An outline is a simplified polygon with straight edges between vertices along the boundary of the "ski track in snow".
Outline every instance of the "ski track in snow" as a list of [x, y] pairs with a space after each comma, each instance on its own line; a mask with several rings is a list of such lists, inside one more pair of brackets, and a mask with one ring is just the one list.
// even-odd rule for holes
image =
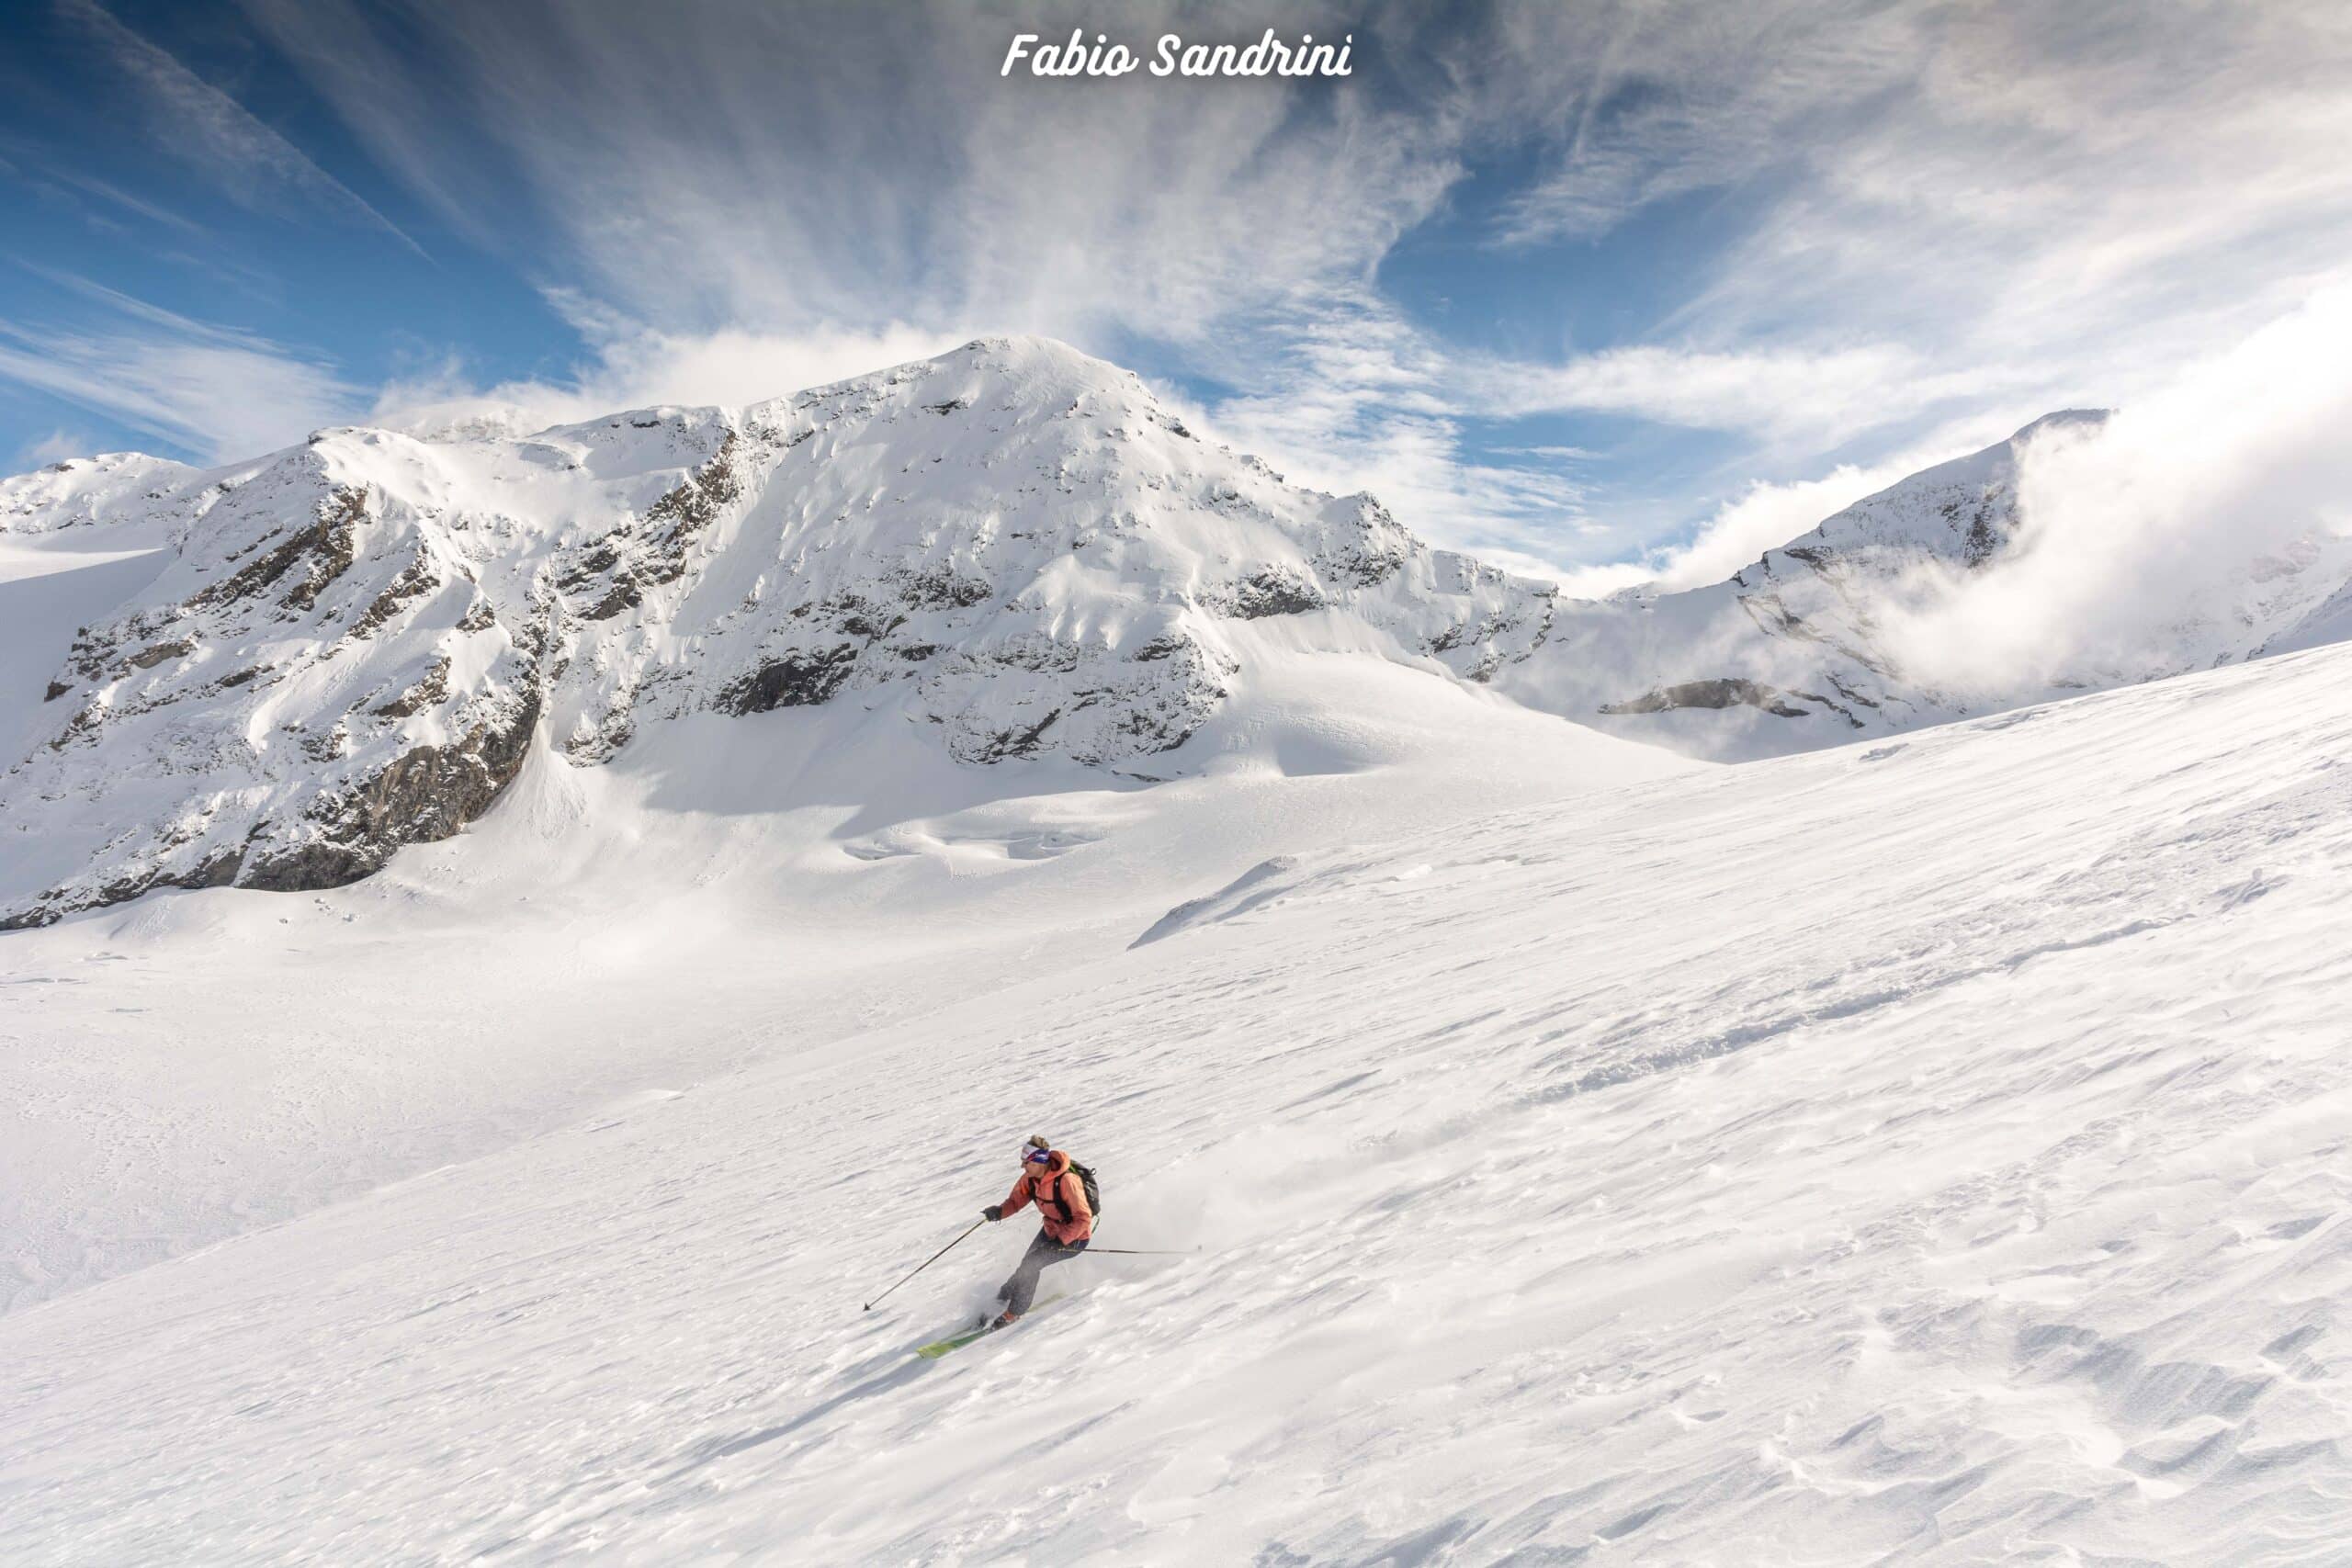
[[[1046, 1562], [2310, 1564], [2345, 1562], [2352, 1531], [2352, 1070], [2343, 1021], [2352, 980], [2352, 649], [2330, 649], [1855, 750], [1651, 781], [1261, 865], [1067, 967], [578, 1124], [0, 1320], [0, 1557], [27, 1562]], [[987, 1297], [1032, 1227], [989, 1227], [868, 1314], [857, 1307], [1002, 1193], [1019, 1137], [1044, 1129], [1102, 1173], [1105, 1245], [1202, 1249], [1191, 1258], [1090, 1259], [1057, 1272], [1081, 1292], [1046, 1321], [928, 1364], [911, 1353]]]

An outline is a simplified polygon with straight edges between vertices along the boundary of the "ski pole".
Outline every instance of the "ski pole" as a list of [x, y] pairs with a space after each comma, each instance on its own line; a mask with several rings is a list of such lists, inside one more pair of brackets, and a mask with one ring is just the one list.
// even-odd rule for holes
[[978, 1220], [967, 1230], [903, 1278], [897, 1281], [864, 1306], [864, 1310], [870, 1311], [872, 1306], [934, 1262], [987, 1222]]
[[1090, 1247], [1086, 1249], [1087, 1255], [1110, 1254], [1134, 1256], [1189, 1256], [1191, 1252], [1181, 1250], [1159, 1249], [1131, 1249]]

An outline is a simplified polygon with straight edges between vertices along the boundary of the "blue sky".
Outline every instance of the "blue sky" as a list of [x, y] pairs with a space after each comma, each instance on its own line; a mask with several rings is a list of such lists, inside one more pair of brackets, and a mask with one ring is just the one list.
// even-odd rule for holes
[[[330, 423], [550, 422], [647, 401], [746, 402], [1002, 331], [1043, 331], [1132, 367], [1195, 406], [1214, 431], [1327, 489], [1372, 488], [1426, 536], [1596, 588], [1645, 575], [1715, 577], [1865, 490], [2065, 405], [2122, 403], [2324, 287], [2351, 254], [2352, 51], [2340, 6], [1914, 6], [1852, 3], [1052, 6], [285, 0], [17, 0], [0, 63], [0, 468], [130, 446], [203, 462], [249, 456]], [[1346, 82], [1041, 82], [997, 75], [1010, 37], [1077, 22], [1131, 39], [1353, 32], [1357, 74]]]

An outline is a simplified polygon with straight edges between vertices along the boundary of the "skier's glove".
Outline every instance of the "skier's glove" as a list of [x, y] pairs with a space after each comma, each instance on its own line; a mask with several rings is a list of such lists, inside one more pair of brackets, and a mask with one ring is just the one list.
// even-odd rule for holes
[[995, 1205], [989, 1205], [982, 1211], [984, 1219], [991, 1222], [1000, 1221], [1002, 1217], [1002, 1212], [1001, 1206]]

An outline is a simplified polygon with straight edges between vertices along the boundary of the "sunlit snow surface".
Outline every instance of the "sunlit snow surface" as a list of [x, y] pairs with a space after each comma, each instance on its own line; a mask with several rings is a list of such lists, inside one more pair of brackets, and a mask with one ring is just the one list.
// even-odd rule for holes
[[[908, 964], [896, 1022], [745, 1070], [636, 1097], [543, 1137], [0, 1319], [0, 1556], [37, 1562], [2343, 1562], [2352, 1533], [2352, 1059], [2345, 1041], [2352, 958], [2352, 649], [2328, 649], [1865, 747], [1636, 783], [1295, 857], [1220, 900], [1247, 861], [1184, 891], [1206, 901], [1154, 940], [971, 996]], [[1102, 1173], [1105, 1244], [1197, 1253], [1073, 1265], [1080, 1295], [1035, 1325], [930, 1364], [911, 1353], [983, 1300], [1030, 1227], [991, 1227], [869, 1314], [859, 1303], [954, 1235], [1007, 1186], [1014, 1145], [1045, 1130]]]

